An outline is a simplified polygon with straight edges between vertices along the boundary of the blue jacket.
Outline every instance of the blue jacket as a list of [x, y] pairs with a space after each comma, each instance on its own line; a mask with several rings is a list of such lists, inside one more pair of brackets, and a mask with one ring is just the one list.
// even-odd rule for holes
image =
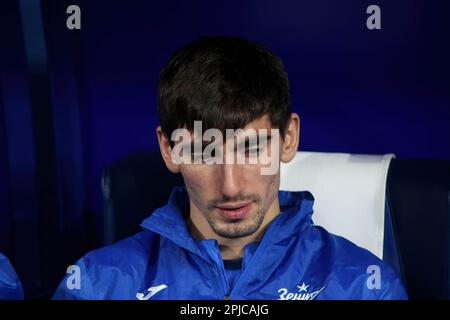
[[24, 299], [22, 286], [20, 281], [17, 275], [9, 261], [8, 258], [1, 254], [0, 255], [0, 300], [20, 300]]
[[[324, 299], [406, 299], [407, 295], [398, 276], [385, 264], [374, 255], [343, 238], [329, 233], [322, 228], [314, 225], [311, 218], [314, 199], [309, 192], [279, 192], [281, 212], [268, 227], [261, 241], [246, 245], [241, 274], [234, 287], [230, 288], [217, 240], [197, 240], [191, 237], [182, 213], [188, 209], [189, 200], [185, 188], [175, 188], [166, 206], [158, 209], [142, 223], [143, 231], [112, 245], [90, 252], [77, 262], [80, 277], [79, 286], [74, 289], [72, 272], [67, 275], [54, 294], [54, 299], [225, 299], [297, 299], [301, 300]], [[72, 283], [68, 289], [67, 282]]]

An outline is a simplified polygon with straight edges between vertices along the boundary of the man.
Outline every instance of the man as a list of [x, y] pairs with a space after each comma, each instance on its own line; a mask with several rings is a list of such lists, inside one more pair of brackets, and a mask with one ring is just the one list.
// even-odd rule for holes
[[[312, 222], [313, 196], [308, 192], [278, 192], [280, 182], [279, 163], [291, 161], [298, 150], [300, 121], [298, 115], [291, 112], [288, 79], [280, 59], [260, 45], [239, 38], [205, 37], [188, 44], [175, 53], [161, 73], [158, 95], [158, 104], [161, 126], [156, 130], [162, 156], [168, 169], [183, 176], [185, 188], [175, 188], [166, 206], [157, 210], [142, 223], [143, 231], [114, 245], [91, 252], [77, 262], [80, 278], [77, 286], [73, 275], [67, 275], [53, 297], [59, 299], [296, 299], [301, 300], [324, 299], [404, 299], [406, 295], [400, 280], [389, 267], [369, 252], [340, 237], [332, 235]], [[367, 268], [374, 265], [379, 271], [380, 285], [371, 285]], [[244, 158], [244, 162], [235, 161], [235, 155]]]

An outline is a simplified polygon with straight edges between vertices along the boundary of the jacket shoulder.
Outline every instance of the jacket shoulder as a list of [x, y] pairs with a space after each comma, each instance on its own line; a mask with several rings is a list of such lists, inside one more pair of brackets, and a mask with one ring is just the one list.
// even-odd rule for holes
[[[350, 286], [354, 288], [353, 294], [348, 298], [359, 299], [407, 299], [407, 295], [400, 278], [394, 270], [386, 263], [368, 250], [359, 246], [345, 238], [328, 232], [324, 228], [317, 226], [313, 226], [313, 232], [322, 241], [321, 259], [328, 267], [328, 271], [333, 282], [337, 288], [342, 287], [343, 289]], [[343, 291], [342, 296], [346, 296]]]
[[20, 281], [13, 267], [7, 257], [0, 253], [0, 300], [22, 300], [24, 296], [23, 293], [23, 289]]
[[156, 239], [156, 235], [149, 231], [143, 231], [115, 243], [89, 252], [82, 258], [87, 268], [96, 267], [108, 268], [109, 267], [119, 267], [123, 271], [130, 267], [130, 262], [137, 263], [141, 262], [145, 263], [151, 249], [153, 243]]
[[134, 298], [146, 269], [150, 252], [158, 242], [158, 236], [150, 231], [142, 231], [130, 237], [107, 246], [91, 251], [76, 262], [75, 266], [80, 278], [78, 287], [76, 284], [76, 279], [73, 278], [75, 273], [67, 274], [61, 282], [52, 299], [130, 299]]

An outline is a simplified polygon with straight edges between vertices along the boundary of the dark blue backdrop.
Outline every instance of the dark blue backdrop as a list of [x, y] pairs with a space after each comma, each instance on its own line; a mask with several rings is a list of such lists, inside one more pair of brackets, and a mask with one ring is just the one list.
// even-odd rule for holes
[[[135, 151], [158, 148], [154, 130], [158, 123], [155, 101], [158, 73], [169, 57], [177, 48], [201, 35], [237, 35], [261, 42], [279, 55], [284, 62], [290, 79], [293, 108], [301, 115], [301, 150], [361, 153], [394, 153], [399, 157], [450, 159], [450, 26], [446, 1], [405, 0], [389, 1], [270, 1], [266, 0], [242, 1], [53, 1], [23, 0], [2, 3], [0, 25], [3, 38], [1, 51], [2, 83], [0, 93], [0, 250], [12, 258], [28, 290], [51, 287], [62, 274], [61, 266], [72, 261], [87, 249], [100, 245], [102, 207], [100, 178], [103, 167]], [[366, 8], [371, 4], [380, 5], [382, 29], [371, 31], [366, 28]], [[81, 30], [66, 30], [66, 7], [77, 3], [81, 9]], [[29, 271], [29, 262], [37, 268]]]

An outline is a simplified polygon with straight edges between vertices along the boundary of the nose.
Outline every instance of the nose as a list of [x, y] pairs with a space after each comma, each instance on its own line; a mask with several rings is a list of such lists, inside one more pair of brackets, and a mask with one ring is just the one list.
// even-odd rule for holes
[[243, 173], [243, 167], [239, 165], [235, 164], [221, 164], [222, 175], [221, 176], [222, 180], [220, 184], [221, 188], [221, 192], [223, 196], [231, 198], [236, 197], [244, 190], [245, 185]]

